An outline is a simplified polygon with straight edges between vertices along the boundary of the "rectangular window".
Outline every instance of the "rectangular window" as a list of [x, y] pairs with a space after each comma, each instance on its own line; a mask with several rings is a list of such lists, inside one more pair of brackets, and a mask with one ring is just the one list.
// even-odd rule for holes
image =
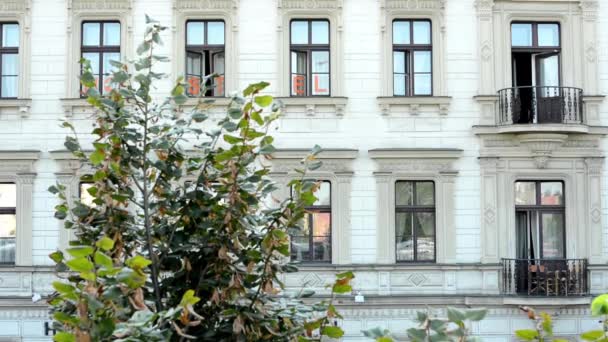
[[16, 237], [16, 185], [11, 183], [0, 184], [0, 264], [15, 264]]
[[0, 98], [18, 98], [19, 67], [19, 60], [18, 56], [19, 50], [19, 25], [16, 23], [0, 23]]
[[90, 207], [95, 207], [96, 205], [93, 201], [95, 198], [88, 191], [88, 189], [92, 187], [94, 185], [93, 183], [83, 182], [84, 183], [80, 183], [79, 190], [79, 196], [80, 202]]
[[399, 262], [435, 262], [435, 236], [435, 195], [434, 182], [430, 181], [397, 181], [395, 187], [395, 201], [396, 205], [395, 209], [396, 259]]
[[[81, 57], [90, 61], [93, 75], [94, 75], [98, 89], [101, 94], [108, 94], [112, 89], [112, 85], [111, 74], [115, 68], [110, 63], [111, 60], [120, 61], [121, 57], [121, 27], [119, 22], [115, 21], [87, 21], [82, 23], [81, 48]], [[81, 88], [81, 96], [85, 97], [87, 89]]]
[[290, 28], [290, 60], [291, 58], [290, 92], [291, 96], [330, 96], [330, 56], [329, 21], [325, 20], [308, 20], [298, 19], [291, 21]]
[[566, 257], [565, 248], [565, 215], [564, 184], [560, 181], [516, 181], [515, 186], [516, 233], [517, 241], [517, 257], [521, 259], [561, 259]]
[[[199, 20], [186, 21], [186, 82], [188, 83], [187, 94], [192, 97], [207, 96], [224, 96], [225, 92], [225, 26], [224, 21], [215, 20], [211, 21]], [[205, 78], [213, 74], [217, 75], [212, 78]]]
[[307, 212], [302, 223], [302, 230], [297, 233], [291, 235], [291, 257], [293, 261], [312, 262], [331, 262], [331, 183], [328, 181], [321, 181], [318, 190], [314, 193], [318, 200], [311, 206], [306, 208]]
[[393, 92], [394, 96], [425, 96], [432, 95], [432, 55], [431, 22], [428, 20], [394, 20], [393, 25]]

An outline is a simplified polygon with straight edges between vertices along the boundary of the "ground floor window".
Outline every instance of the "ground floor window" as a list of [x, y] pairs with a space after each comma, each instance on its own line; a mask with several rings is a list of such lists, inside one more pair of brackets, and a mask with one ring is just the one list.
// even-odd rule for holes
[[316, 201], [313, 205], [306, 208], [307, 213], [305, 215], [299, 232], [291, 235], [291, 257], [293, 261], [312, 262], [331, 262], [331, 229], [332, 225], [331, 214], [331, 183], [328, 181], [321, 181], [318, 189], [315, 193]]
[[397, 181], [395, 187], [395, 210], [396, 258], [397, 262], [431, 262], [435, 261], [435, 243], [436, 239], [435, 218], [435, 191], [434, 182], [430, 181]]

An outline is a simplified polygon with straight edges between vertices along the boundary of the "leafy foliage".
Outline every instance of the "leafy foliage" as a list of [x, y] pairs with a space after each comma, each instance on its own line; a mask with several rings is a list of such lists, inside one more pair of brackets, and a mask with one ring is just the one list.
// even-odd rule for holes
[[[473, 341], [478, 341], [476, 337], [471, 337], [466, 322], [479, 321], [484, 319], [487, 313], [486, 309], [475, 309], [463, 310], [449, 307], [447, 310], [447, 319], [438, 318], [434, 318], [427, 312], [418, 312], [417, 319], [420, 327], [407, 329], [408, 340], [417, 342], [436, 341], [454, 341], [458, 342]], [[372, 338], [379, 342], [390, 342], [394, 341], [391, 332], [387, 330], [383, 330], [379, 328], [376, 328], [363, 332], [366, 337]]]
[[81, 180], [92, 184], [88, 190], [93, 206], [76, 199], [71, 206], [65, 186], [58, 184], [48, 189], [60, 199], [55, 215], [75, 234], [65, 255], [59, 250], [49, 256], [56, 263], [60, 281], [53, 283], [56, 292], [50, 300], [53, 309], [54, 327], [59, 331], [54, 341], [163, 341], [191, 339], [203, 341], [233, 340], [238, 341], [319, 341], [323, 336], [340, 337], [344, 332], [332, 322], [341, 317], [333, 304], [334, 297], [351, 291], [350, 283], [354, 276], [351, 272], [339, 274], [332, 288], [332, 299], [327, 303], [305, 304], [303, 300], [310, 292], [292, 296], [285, 295], [280, 275], [298, 270], [286, 261], [289, 256], [288, 230], [298, 229], [306, 207], [314, 202], [319, 183], [305, 178], [305, 171], [320, 166], [315, 157], [320, 150], [317, 146], [303, 161], [300, 179], [290, 182], [295, 197], [268, 205], [276, 186], [269, 177], [269, 169], [264, 165], [274, 150], [272, 137], [267, 133], [279, 114], [279, 107], [274, 105], [272, 97], [260, 94], [269, 84], [264, 82], [253, 84], [232, 98], [226, 117], [215, 124], [208, 120], [207, 110], [212, 106], [211, 100], [199, 99], [191, 112], [185, 112], [183, 106], [188, 100], [183, 79], [178, 79], [168, 97], [161, 104], [153, 101], [154, 82], [166, 76], [154, 71], [154, 65], [167, 59], [154, 53], [155, 45], [161, 44], [160, 33], [167, 28], [146, 16], [148, 26], [144, 40], [137, 50], [140, 57], [128, 63], [112, 60], [114, 89], [106, 96], [99, 93], [88, 61], [84, 59], [81, 82], [87, 91], [88, 102], [97, 109], [93, 132], [93, 150], [89, 152], [82, 147], [71, 124], [64, 123], [75, 135], [66, 138], [65, 147], [92, 171], [82, 175]]
[[580, 336], [582, 340], [588, 341], [603, 342], [608, 342], [608, 294], [604, 294], [595, 298], [592, 302], [591, 307], [591, 311], [593, 316], [603, 316], [602, 324], [601, 329], [588, 331], [584, 333]]
[[550, 341], [559, 342], [566, 342], [569, 340], [554, 337], [553, 328], [553, 320], [551, 315], [543, 312], [537, 314], [535, 310], [529, 307], [524, 306], [519, 308], [528, 315], [526, 316], [535, 322], [535, 329], [526, 329], [516, 330], [515, 333], [516, 337], [523, 341], [537, 341], [546, 342]]

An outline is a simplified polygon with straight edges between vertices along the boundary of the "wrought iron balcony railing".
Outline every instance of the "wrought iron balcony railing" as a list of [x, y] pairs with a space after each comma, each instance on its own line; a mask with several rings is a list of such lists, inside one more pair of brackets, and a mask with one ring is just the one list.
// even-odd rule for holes
[[570, 123], [583, 123], [583, 93], [582, 89], [571, 87], [547, 86], [522, 86], [502, 89], [498, 91], [498, 125], [526, 124], [561, 123], [567, 124]]
[[509, 295], [544, 296], [583, 296], [588, 294], [588, 282], [587, 259], [502, 259], [502, 293]]

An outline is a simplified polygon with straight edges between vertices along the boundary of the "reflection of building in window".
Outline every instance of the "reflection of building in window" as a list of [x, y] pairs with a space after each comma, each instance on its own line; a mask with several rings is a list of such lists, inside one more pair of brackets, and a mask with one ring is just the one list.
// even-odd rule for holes
[[16, 237], [16, 184], [0, 184], [0, 264], [15, 264]]
[[[112, 90], [111, 79], [111, 73], [116, 69], [111, 65], [110, 61], [120, 61], [121, 30], [120, 23], [116, 21], [88, 21], [82, 23], [81, 54], [82, 58], [90, 60], [92, 72], [95, 78], [99, 93], [106, 94]], [[87, 89], [82, 88], [82, 97], [86, 94]]]
[[325, 20], [299, 20], [291, 20], [290, 29], [291, 83], [291, 96], [326, 96], [330, 95], [330, 62], [329, 39], [329, 21]]
[[396, 236], [396, 260], [399, 262], [435, 262], [435, 204], [434, 183], [431, 181], [398, 181], [395, 186], [396, 216], [395, 214], [396, 224], [395, 228]]
[[80, 202], [90, 207], [94, 207], [97, 205], [92, 201], [96, 198], [89, 193], [88, 189], [94, 186], [94, 184], [92, 183], [80, 183], [79, 194]]
[[[197, 20], [186, 22], [186, 80], [188, 84], [187, 93], [191, 96], [224, 96], [225, 80], [225, 25], [223, 21], [207, 21]], [[215, 77], [204, 82], [205, 77], [212, 74], [218, 74]]]
[[431, 22], [427, 20], [394, 20], [393, 25], [393, 87], [395, 96], [403, 96], [432, 95], [432, 54], [431, 31]]
[[331, 262], [331, 185], [329, 181], [322, 181], [319, 188], [315, 193], [316, 201], [313, 205], [306, 208], [307, 212], [304, 217], [301, 227], [301, 231], [291, 235], [291, 256], [293, 260], [308, 262]]
[[559, 181], [516, 181], [515, 186], [516, 230], [517, 248], [517, 257], [521, 259], [538, 259], [565, 258], [565, 226], [564, 215], [565, 211], [563, 183]]
[[0, 57], [1, 61], [0, 66], [0, 76], [1, 80], [0, 85], [0, 98], [18, 98], [19, 59], [19, 25], [16, 23], [0, 23]]

